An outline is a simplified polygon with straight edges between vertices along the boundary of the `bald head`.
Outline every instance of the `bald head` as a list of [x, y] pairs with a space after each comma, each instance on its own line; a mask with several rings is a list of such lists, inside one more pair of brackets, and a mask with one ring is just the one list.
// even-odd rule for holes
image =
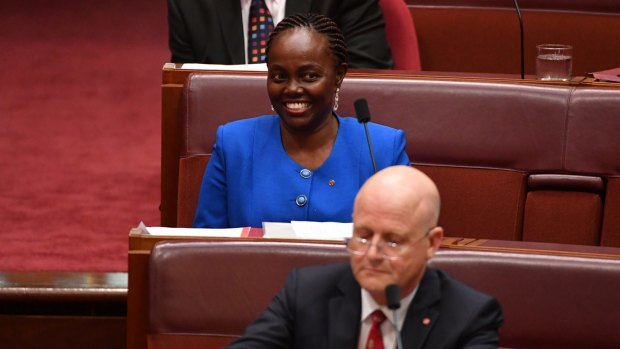
[[367, 180], [360, 190], [355, 201], [354, 213], [363, 206], [374, 206], [378, 209], [404, 213], [412, 218], [411, 222], [416, 228], [425, 229], [436, 226], [439, 217], [440, 205], [440, 197], [436, 186], [432, 180], [422, 172], [410, 166], [392, 166], [378, 172]]
[[[401, 287], [401, 294], [407, 295], [417, 287], [424, 273], [427, 261], [433, 256], [439, 247], [443, 236], [443, 229], [437, 225], [440, 207], [439, 193], [433, 181], [423, 173], [409, 166], [395, 166], [384, 169], [372, 176], [361, 188], [356, 198], [353, 213], [353, 237], [348, 248], [359, 248], [359, 241], [366, 241], [367, 250], [363, 253], [351, 253], [351, 267], [356, 279], [364, 289], [368, 291], [379, 304], [385, 304], [385, 288], [392, 283]], [[386, 255], [387, 246], [401, 246], [397, 256]], [[396, 253], [393, 249], [387, 253]]]

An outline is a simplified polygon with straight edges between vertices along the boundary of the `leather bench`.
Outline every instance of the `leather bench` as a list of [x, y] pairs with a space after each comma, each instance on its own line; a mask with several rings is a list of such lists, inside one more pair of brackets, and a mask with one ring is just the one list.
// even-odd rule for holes
[[[247, 325], [260, 314], [277, 291], [282, 287], [286, 276], [293, 267], [347, 261], [348, 256], [344, 246], [330, 244], [263, 241], [258, 242], [159, 242], [152, 251], [149, 270], [149, 296], [150, 306], [148, 344], [150, 349], [173, 348], [219, 348], [241, 334]], [[431, 261], [431, 266], [443, 269], [456, 278], [475, 288], [497, 297], [504, 311], [505, 323], [500, 332], [500, 346], [506, 348], [564, 348], [617, 348], [620, 344], [620, 334], [615, 327], [620, 311], [620, 304], [617, 296], [620, 292], [620, 260], [593, 256], [588, 258], [574, 254], [556, 255], [552, 254], [499, 252], [470, 249], [441, 249]]]
[[[339, 113], [354, 116], [353, 101], [361, 97], [367, 98], [374, 121], [404, 130], [408, 138], [407, 151], [412, 163], [434, 179], [442, 196], [442, 213], [440, 221], [448, 236], [612, 246], [620, 246], [620, 156], [620, 143], [616, 140], [620, 131], [620, 88], [584, 85], [551, 84], [484, 78], [445, 78], [380, 74], [350, 73], [342, 86]], [[271, 112], [266, 91], [264, 74], [202, 73], [191, 73], [185, 86], [181, 124], [177, 210], [177, 226], [191, 226], [202, 176], [214, 143], [217, 126], [233, 120]], [[242, 94], [245, 102], [238, 102]]]

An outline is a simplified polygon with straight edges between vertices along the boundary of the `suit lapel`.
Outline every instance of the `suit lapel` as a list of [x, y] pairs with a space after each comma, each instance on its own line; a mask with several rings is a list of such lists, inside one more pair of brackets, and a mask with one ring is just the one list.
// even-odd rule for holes
[[409, 308], [401, 333], [404, 348], [408, 348], [422, 349], [427, 337], [440, 315], [438, 311], [434, 309], [441, 296], [441, 292], [438, 278], [434, 270], [427, 269], [421, 281], [417, 292]]
[[312, 0], [299, 0], [295, 1], [286, 1], [285, 15], [288, 16], [295, 14], [304, 13], [304, 14], [310, 12], [310, 11]]
[[217, 9], [217, 14], [220, 25], [222, 35], [228, 38], [225, 40], [227, 53], [231, 60], [232, 64], [245, 64], [245, 58], [244, 37], [241, 13], [241, 6], [239, 1], [232, 1], [216, 0], [214, 2]]
[[351, 272], [347, 272], [337, 285], [342, 294], [331, 299], [329, 303], [329, 310], [328, 318], [330, 323], [328, 325], [328, 341], [330, 349], [356, 349], [359, 335], [359, 331], [361, 314], [361, 293], [359, 284], [356, 282]]

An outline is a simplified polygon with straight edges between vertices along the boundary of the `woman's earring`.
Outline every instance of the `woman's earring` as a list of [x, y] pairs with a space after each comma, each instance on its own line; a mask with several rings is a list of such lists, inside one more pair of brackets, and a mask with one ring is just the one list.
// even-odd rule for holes
[[334, 104], [333, 110], [336, 111], [337, 111], [338, 107], [339, 95], [339, 88], [337, 88], [336, 91], [335, 95]]
[[275, 112], [275, 110], [272, 104], [271, 106], [271, 110]]

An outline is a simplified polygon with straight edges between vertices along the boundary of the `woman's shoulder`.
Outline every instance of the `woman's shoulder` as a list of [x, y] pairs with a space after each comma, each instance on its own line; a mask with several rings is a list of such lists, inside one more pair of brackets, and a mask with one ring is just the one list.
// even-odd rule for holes
[[270, 126], [278, 122], [278, 117], [274, 115], [263, 115], [254, 117], [235, 120], [221, 125], [228, 130], [240, 130], [257, 127], [266, 126]]
[[[392, 127], [377, 123], [369, 122], [368, 125], [369, 130], [373, 133], [380, 133], [388, 135], [388, 134], [399, 133], [403, 131]], [[340, 121], [343, 126], [347, 129], [354, 129], [358, 128], [363, 129], [363, 125], [356, 119], [358, 118], [350, 117], [339, 117]]]

